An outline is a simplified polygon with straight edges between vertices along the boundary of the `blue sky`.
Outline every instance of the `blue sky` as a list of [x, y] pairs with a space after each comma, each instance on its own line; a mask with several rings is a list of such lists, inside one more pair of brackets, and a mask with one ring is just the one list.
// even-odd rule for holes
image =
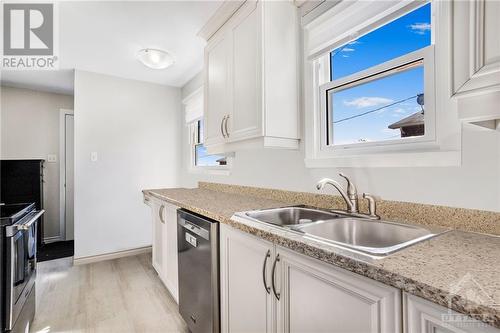
[[205, 147], [202, 145], [197, 145], [196, 148], [196, 153], [198, 157], [197, 162], [197, 166], [211, 166], [220, 165], [216, 161], [224, 156], [218, 155], [207, 155], [207, 151]]
[[[332, 78], [337, 79], [346, 76], [430, 45], [431, 41], [430, 4], [427, 4], [362, 37], [331, 52]], [[348, 89], [334, 93], [332, 97], [334, 115], [333, 122], [347, 117], [363, 113], [424, 92], [423, 71], [422, 66], [413, 69]], [[374, 141], [398, 138], [399, 130], [389, 130], [387, 126], [420, 110], [416, 98], [360, 117], [334, 124], [334, 144], [356, 143], [361, 140]]]

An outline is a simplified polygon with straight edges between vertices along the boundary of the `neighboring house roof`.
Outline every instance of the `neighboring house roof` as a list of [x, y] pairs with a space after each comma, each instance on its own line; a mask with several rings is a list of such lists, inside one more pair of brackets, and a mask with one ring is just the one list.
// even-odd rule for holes
[[424, 124], [424, 111], [420, 111], [416, 113], [415, 113], [392, 124], [387, 127], [390, 129], [396, 129], [404, 127], [415, 126]]

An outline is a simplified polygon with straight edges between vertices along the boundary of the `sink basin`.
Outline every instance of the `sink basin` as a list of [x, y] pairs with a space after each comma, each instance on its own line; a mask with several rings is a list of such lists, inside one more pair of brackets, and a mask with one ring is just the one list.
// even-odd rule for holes
[[304, 207], [284, 207], [286, 208], [266, 209], [266, 210], [237, 213], [238, 216], [274, 225], [281, 228], [298, 233], [307, 238], [342, 247], [342, 248], [373, 257], [382, 257], [447, 231], [441, 228], [427, 228], [406, 224], [357, 217]]
[[258, 211], [246, 212], [245, 215], [259, 221], [268, 223], [279, 226], [292, 226], [321, 221], [324, 221], [339, 218], [339, 215], [319, 210], [302, 207], [285, 207], [283, 208], [269, 209]]
[[403, 248], [438, 235], [429, 230], [421, 227], [384, 221], [377, 221], [360, 218], [346, 217], [341, 217], [334, 220], [294, 227], [293, 230], [299, 231], [312, 238], [319, 239], [323, 241], [335, 243], [358, 251], [374, 255], [387, 255]]

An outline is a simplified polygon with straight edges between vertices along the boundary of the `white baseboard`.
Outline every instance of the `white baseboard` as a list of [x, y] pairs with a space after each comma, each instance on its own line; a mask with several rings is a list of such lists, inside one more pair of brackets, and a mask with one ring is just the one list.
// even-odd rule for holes
[[152, 251], [152, 246], [147, 246], [145, 247], [138, 248], [109, 253], [99, 255], [83, 257], [78, 258], [74, 258], [73, 263], [75, 265], [82, 265], [97, 262], [114, 259], [130, 256], [138, 255], [143, 253], [147, 253]]
[[44, 237], [44, 243], [51, 243], [59, 241], [60, 241], [63, 239], [59, 236], [52, 236], [48, 237]]

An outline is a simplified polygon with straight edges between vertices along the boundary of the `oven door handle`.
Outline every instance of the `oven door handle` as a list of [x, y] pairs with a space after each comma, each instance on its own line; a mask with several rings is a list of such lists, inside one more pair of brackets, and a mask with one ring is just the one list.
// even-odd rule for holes
[[29, 221], [18, 226], [18, 229], [21, 230], [29, 230], [29, 229], [34, 222], [43, 215], [45, 211], [43, 210], [41, 210], [33, 213], [36, 213], [34, 217], [32, 217]]

